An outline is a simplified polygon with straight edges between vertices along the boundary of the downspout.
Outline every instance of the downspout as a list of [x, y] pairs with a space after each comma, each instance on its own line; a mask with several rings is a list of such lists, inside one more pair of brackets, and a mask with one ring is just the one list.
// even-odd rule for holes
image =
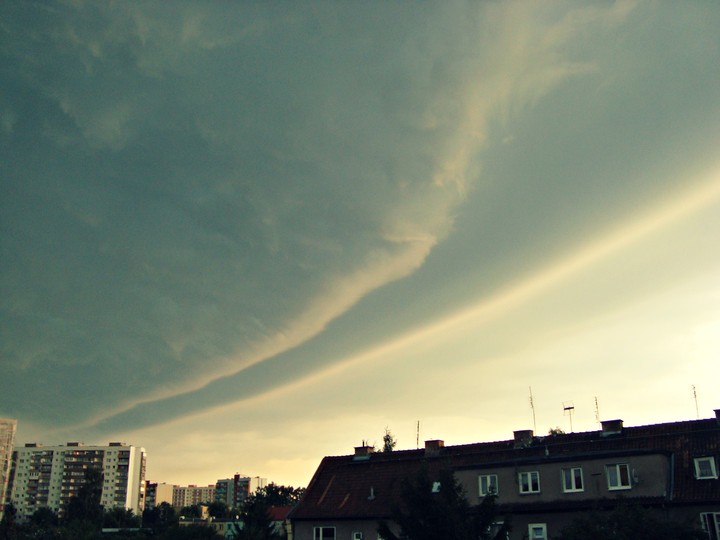
[[675, 461], [675, 454], [674, 452], [670, 454], [669, 467], [669, 489], [668, 500], [672, 502], [674, 494], [674, 489], [675, 481], [674, 483]]

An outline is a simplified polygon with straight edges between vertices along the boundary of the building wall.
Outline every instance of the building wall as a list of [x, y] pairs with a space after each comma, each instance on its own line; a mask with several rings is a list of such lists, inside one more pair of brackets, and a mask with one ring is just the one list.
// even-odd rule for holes
[[62, 515], [70, 499], [77, 494], [84, 481], [86, 470], [95, 470], [103, 474], [103, 485], [100, 504], [107, 508], [119, 507], [129, 509], [139, 515], [143, 511], [146, 457], [144, 449], [114, 442], [107, 446], [85, 446], [80, 443], [69, 443], [65, 445], [44, 447], [33, 443], [16, 449], [13, 454], [11, 478], [13, 487], [9, 490], [8, 499], [16, 508], [21, 519], [27, 518], [39, 508], [47, 507]]
[[292, 535], [293, 533], [293, 540], [314, 540], [314, 527], [331, 527], [335, 528], [335, 540], [354, 540], [354, 533], [362, 533], [362, 540], [381, 540], [377, 533], [377, 520], [362, 520], [354, 521], [350, 520], [348, 521], [334, 521], [298, 522], [293, 524]]
[[2, 519], [5, 501], [6, 499], [9, 480], [17, 421], [13, 419], [4, 418], [0, 418], [0, 519]]
[[250, 495], [255, 493], [257, 490], [267, 486], [267, 479], [258, 477], [246, 477], [236, 473], [233, 478], [223, 479], [218, 480], [215, 485], [215, 500], [226, 504], [227, 506], [236, 508], [242, 505], [243, 501]]
[[[479, 476], [484, 475], [498, 475], [498, 503], [503, 504], [546, 502], [567, 502], [590, 501], [605, 498], [666, 497], [670, 490], [670, 458], [664, 454], [640, 455], [610, 455], [595, 459], [587, 457], [544, 463], [500, 464], [493, 466], [457, 471], [456, 475], [465, 489], [470, 503], [478, 505], [482, 498], [479, 489]], [[612, 490], [608, 486], [607, 466], [628, 465], [630, 485], [626, 488]], [[582, 472], [582, 489], [578, 491], [563, 492], [562, 469], [569, 470], [578, 467]], [[519, 474], [537, 471], [539, 477], [540, 493], [520, 494]]]
[[183, 507], [212, 502], [215, 500], [215, 485], [205, 486], [199, 486], [191, 485], [189, 486], [174, 486], [173, 493], [172, 504], [178, 511]]

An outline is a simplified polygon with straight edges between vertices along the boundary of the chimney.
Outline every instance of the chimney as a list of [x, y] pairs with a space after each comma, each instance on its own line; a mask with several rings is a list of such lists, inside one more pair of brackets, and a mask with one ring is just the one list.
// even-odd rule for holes
[[613, 420], [601, 421], [602, 431], [602, 437], [613, 435], [621, 434], [623, 430], [623, 420], [619, 419]]
[[514, 434], [514, 448], [522, 448], [530, 446], [532, 442], [534, 433], [533, 434], [533, 430], [518, 430], [513, 432]]
[[435, 457], [439, 455], [442, 448], [444, 448], [444, 440], [426, 440], [425, 443], [425, 456], [430, 457]]
[[366, 460], [370, 460], [370, 456], [374, 451], [374, 447], [364, 444], [361, 446], [354, 448], [355, 452], [353, 458], [354, 461]]
[[714, 410], [715, 414], [715, 417], [718, 424], [720, 424], [720, 409], [716, 409]]

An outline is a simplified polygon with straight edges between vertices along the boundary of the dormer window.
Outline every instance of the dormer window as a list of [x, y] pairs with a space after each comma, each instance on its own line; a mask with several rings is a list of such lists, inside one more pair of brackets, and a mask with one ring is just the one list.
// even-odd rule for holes
[[706, 457], [694, 458], [695, 479], [717, 479], [718, 477], [716, 462], [714, 456], [710, 456]]

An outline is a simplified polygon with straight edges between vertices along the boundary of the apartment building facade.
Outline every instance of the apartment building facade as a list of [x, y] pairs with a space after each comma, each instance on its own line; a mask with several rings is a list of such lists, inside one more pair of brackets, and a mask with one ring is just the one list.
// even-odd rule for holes
[[165, 502], [172, 505], [173, 499], [173, 493], [176, 486], [165, 483], [153, 483], [146, 481], [145, 488], [145, 509], [152, 509], [160, 505]]
[[16, 419], [0, 418], [0, 519], [2, 519], [10, 473], [17, 423]]
[[510, 515], [512, 524], [509, 540], [547, 540], [558, 534], [577, 517], [592, 511], [611, 510], [620, 504], [642, 504], [663, 519], [691, 522], [704, 529], [710, 540], [720, 540], [720, 481], [717, 476], [720, 456], [720, 413], [718, 409], [715, 418], [626, 428], [621, 420], [603, 421], [601, 431], [537, 436], [530, 430], [515, 431], [511, 440], [446, 447], [442, 441], [426, 441], [424, 449], [376, 454], [366, 446], [357, 447], [354, 455], [324, 458], [309, 485], [303, 499], [290, 515], [295, 540], [378, 540], [377, 525], [379, 520], [392, 521], [393, 509], [398, 506], [403, 479], [414, 477], [420, 469], [439, 477], [439, 470], [450, 469], [463, 487], [470, 505], [478, 505], [489, 493], [497, 496], [499, 516]]
[[126, 508], [140, 515], [144, 507], [145, 477], [147, 456], [144, 449], [118, 442], [112, 442], [105, 446], [88, 446], [78, 442], [70, 442], [65, 445], [45, 446], [31, 442], [22, 447], [17, 447], [13, 453], [6, 502], [13, 504], [21, 520], [29, 518], [38, 508], [48, 507], [62, 517], [71, 498], [76, 495], [83, 484], [88, 470], [93, 470], [102, 474], [103, 484], [100, 504], [106, 508]]
[[184, 507], [202, 504], [207, 504], [215, 500], [215, 485], [202, 486], [191, 485], [187, 486], [174, 486], [172, 500], [172, 505], [175, 509], [179, 510]]
[[267, 486], [268, 482], [266, 478], [254, 477], [250, 477], [239, 474], [235, 474], [233, 478], [219, 479], [215, 485], [215, 501], [224, 503], [231, 508], [237, 508], [241, 506], [245, 499], [258, 490]]

